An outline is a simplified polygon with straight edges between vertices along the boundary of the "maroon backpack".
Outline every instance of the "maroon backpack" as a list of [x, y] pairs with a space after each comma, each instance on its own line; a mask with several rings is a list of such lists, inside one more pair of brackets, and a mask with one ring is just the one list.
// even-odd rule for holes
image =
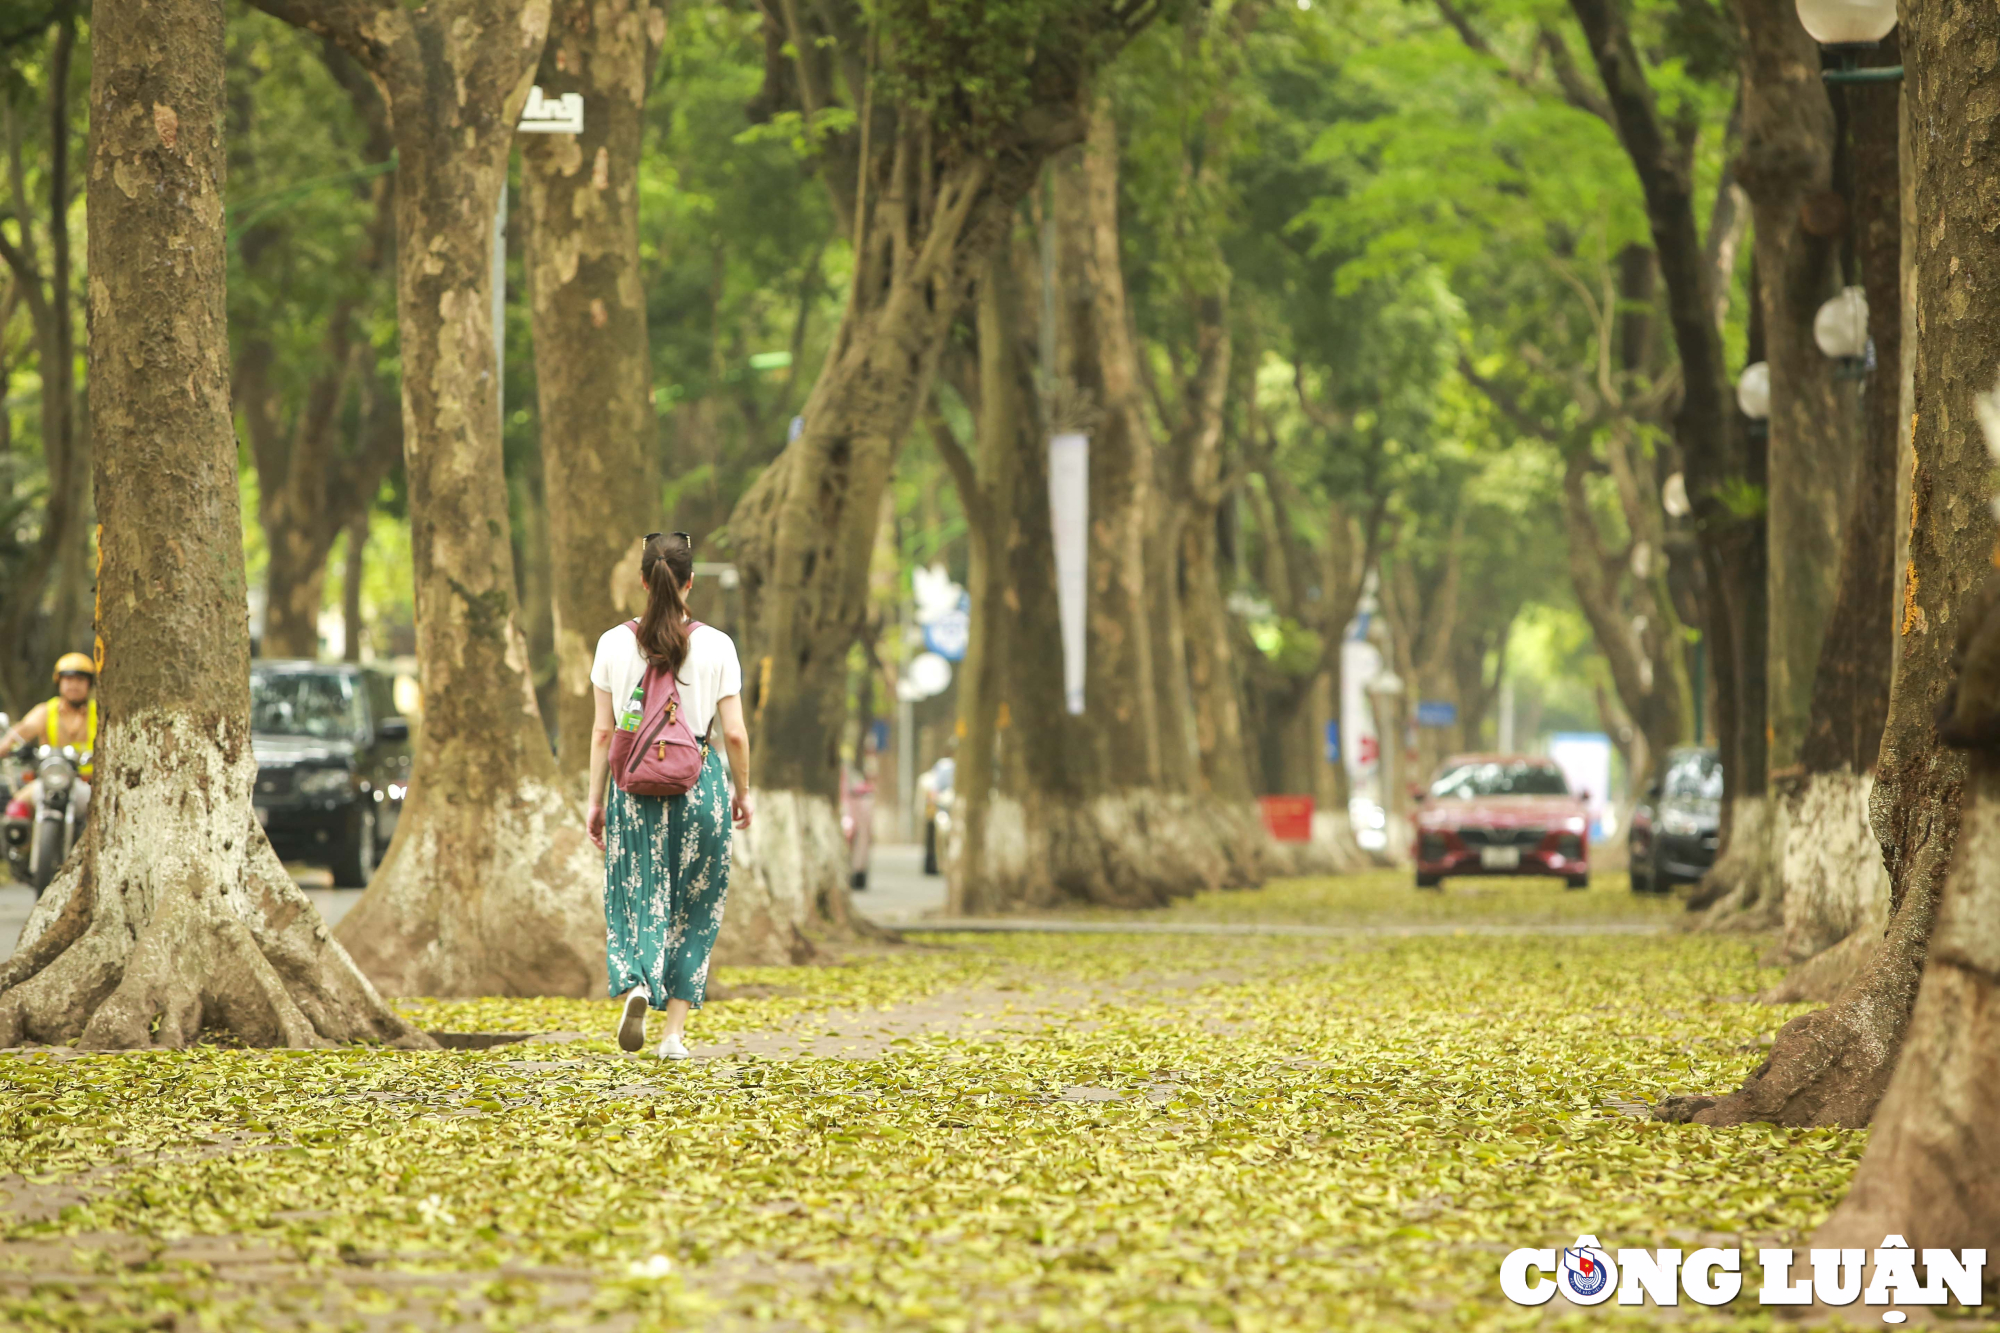
[[[706, 743], [696, 738], [684, 715], [675, 674], [648, 663], [640, 688], [640, 700], [623, 702], [608, 761], [613, 779], [621, 790], [633, 795], [672, 796], [685, 794], [697, 784], [707, 753]], [[634, 703], [638, 702], [636, 725], [625, 725]], [[636, 619], [629, 623], [636, 637], [640, 621]], [[700, 622], [689, 621], [689, 637]]]

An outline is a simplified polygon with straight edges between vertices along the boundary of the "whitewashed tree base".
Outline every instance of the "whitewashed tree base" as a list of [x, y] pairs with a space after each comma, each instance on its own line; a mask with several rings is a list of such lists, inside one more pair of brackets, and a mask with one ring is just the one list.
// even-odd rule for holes
[[1860, 931], [1878, 940], [1887, 918], [1891, 888], [1881, 849], [1869, 819], [1869, 802], [1874, 783], [1871, 776], [1845, 771], [1811, 775], [1798, 791], [1788, 796], [1781, 873], [1783, 931], [1777, 951], [1780, 961], [1795, 962], [1813, 958]]
[[[1144, 791], [1130, 791], [1099, 797], [1082, 806], [1050, 804], [1032, 809], [1016, 797], [994, 794], [986, 808], [984, 880], [972, 894], [959, 887], [953, 901], [982, 901], [1005, 909], [1050, 907], [1077, 902], [1124, 908], [1151, 908], [1208, 889], [1261, 884], [1269, 839], [1254, 806], [1232, 807], [1196, 797]], [[956, 837], [951, 851], [955, 878], [959, 873]]]
[[176, 715], [141, 715], [107, 728], [107, 740], [177, 770], [172, 780], [98, 784], [87, 841], [32, 910], [13, 955], [0, 965], [0, 1048], [35, 1042], [108, 1049], [188, 1045], [204, 1029], [223, 1030], [252, 1046], [313, 1047], [357, 1040], [420, 1048], [433, 1044], [390, 1009], [326, 928], [315, 908], [288, 876], [248, 811], [255, 764], [246, 745], [234, 757]]
[[606, 990], [602, 854], [588, 840], [582, 806], [556, 785], [525, 781], [506, 800], [482, 809], [422, 787], [414, 788], [391, 850], [359, 902], [340, 923], [335, 935], [385, 995], [597, 997]]
[[1781, 863], [1789, 808], [1785, 800], [1766, 797], [1740, 797], [1734, 802], [1729, 847], [1702, 878], [1696, 894], [1708, 897], [1710, 905], [1702, 912], [1696, 928], [1713, 931], [1756, 931], [1774, 929], [1781, 923], [1782, 889]]
[[853, 925], [850, 903], [850, 857], [835, 804], [824, 797], [785, 790], [752, 790], [752, 827], [733, 833], [729, 895], [713, 959], [723, 965], [779, 965], [806, 961], [815, 951], [810, 935], [826, 929], [845, 930]]

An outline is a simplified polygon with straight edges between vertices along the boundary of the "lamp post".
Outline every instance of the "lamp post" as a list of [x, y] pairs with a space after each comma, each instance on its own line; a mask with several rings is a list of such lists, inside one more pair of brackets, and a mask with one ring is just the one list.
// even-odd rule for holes
[[1822, 305], [1815, 317], [1813, 329], [1815, 341], [1822, 353], [1836, 362], [1836, 375], [1843, 379], [1865, 379], [1871, 367], [1873, 350], [1868, 331], [1869, 308], [1864, 288], [1850, 285]]
[[1761, 361], [1747, 365], [1737, 381], [1736, 396], [1739, 408], [1749, 421], [1749, 432], [1752, 438], [1762, 438], [1768, 434], [1771, 397], [1770, 369], [1767, 362]]
[[1838, 68], [1826, 70], [1821, 75], [1829, 83], [1893, 82], [1903, 78], [1901, 65], [1859, 69], [1856, 60], [1862, 52], [1874, 48], [1896, 24], [1896, 0], [1796, 0], [1797, 11], [1803, 26], [1814, 39], [1838, 60]]

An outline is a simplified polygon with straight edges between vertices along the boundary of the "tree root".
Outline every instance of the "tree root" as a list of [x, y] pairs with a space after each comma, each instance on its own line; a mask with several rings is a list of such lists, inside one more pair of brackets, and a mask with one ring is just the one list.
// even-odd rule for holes
[[1892, 1074], [1915, 998], [1935, 912], [1935, 890], [1922, 878], [1913, 883], [1870, 962], [1834, 1004], [1790, 1021], [1778, 1033], [1769, 1056], [1738, 1091], [1718, 1099], [1674, 1098], [1656, 1108], [1655, 1118], [1720, 1126], [1762, 1121], [1790, 1126], [1862, 1126], [1869, 1122]]
[[503, 799], [442, 798], [438, 786], [414, 787], [393, 845], [372, 884], [338, 927], [336, 935], [374, 985], [387, 995], [479, 996], [494, 995], [581, 997], [601, 993], [605, 983], [601, 854], [589, 843], [580, 807], [558, 787], [523, 779]]
[[1943, 895], [1929, 957], [1901, 1053], [1848, 1196], [1813, 1241], [1820, 1246], [1876, 1245], [1886, 1233], [1904, 1234], [1916, 1247], [1993, 1247], [2000, 1239], [2000, 1046], [2000, 775], [1992, 758], [1981, 755], [1971, 783], [1958, 842], [1958, 856]]
[[105, 884], [94, 839], [43, 901], [51, 906], [30, 921], [31, 939], [0, 972], [0, 1047], [27, 1041], [102, 1049], [187, 1046], [205, 1029], [223, 1029], [252, 1046], [319, 1047], [355, 1040], [425, 1050], [435, 1044], [388, 1007], [346, 956], [257, 830], [245, 852], [245, 881], [231, 885], [187, 872], [177, 882], [148, 884], [125, 875]]

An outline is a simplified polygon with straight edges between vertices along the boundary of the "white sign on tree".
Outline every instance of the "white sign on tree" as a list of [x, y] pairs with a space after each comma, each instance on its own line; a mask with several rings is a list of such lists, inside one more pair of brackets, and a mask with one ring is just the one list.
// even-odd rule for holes
[[1050, 437], [1048, 461], [1050, 504], [1064, 668], [1064, 683], [1067, 711], [1073, 715], [1083, 714], [1085, 705], [1086, 621], [1088, 558], [1089, 436], [1076, 432], [1062, 432]]

